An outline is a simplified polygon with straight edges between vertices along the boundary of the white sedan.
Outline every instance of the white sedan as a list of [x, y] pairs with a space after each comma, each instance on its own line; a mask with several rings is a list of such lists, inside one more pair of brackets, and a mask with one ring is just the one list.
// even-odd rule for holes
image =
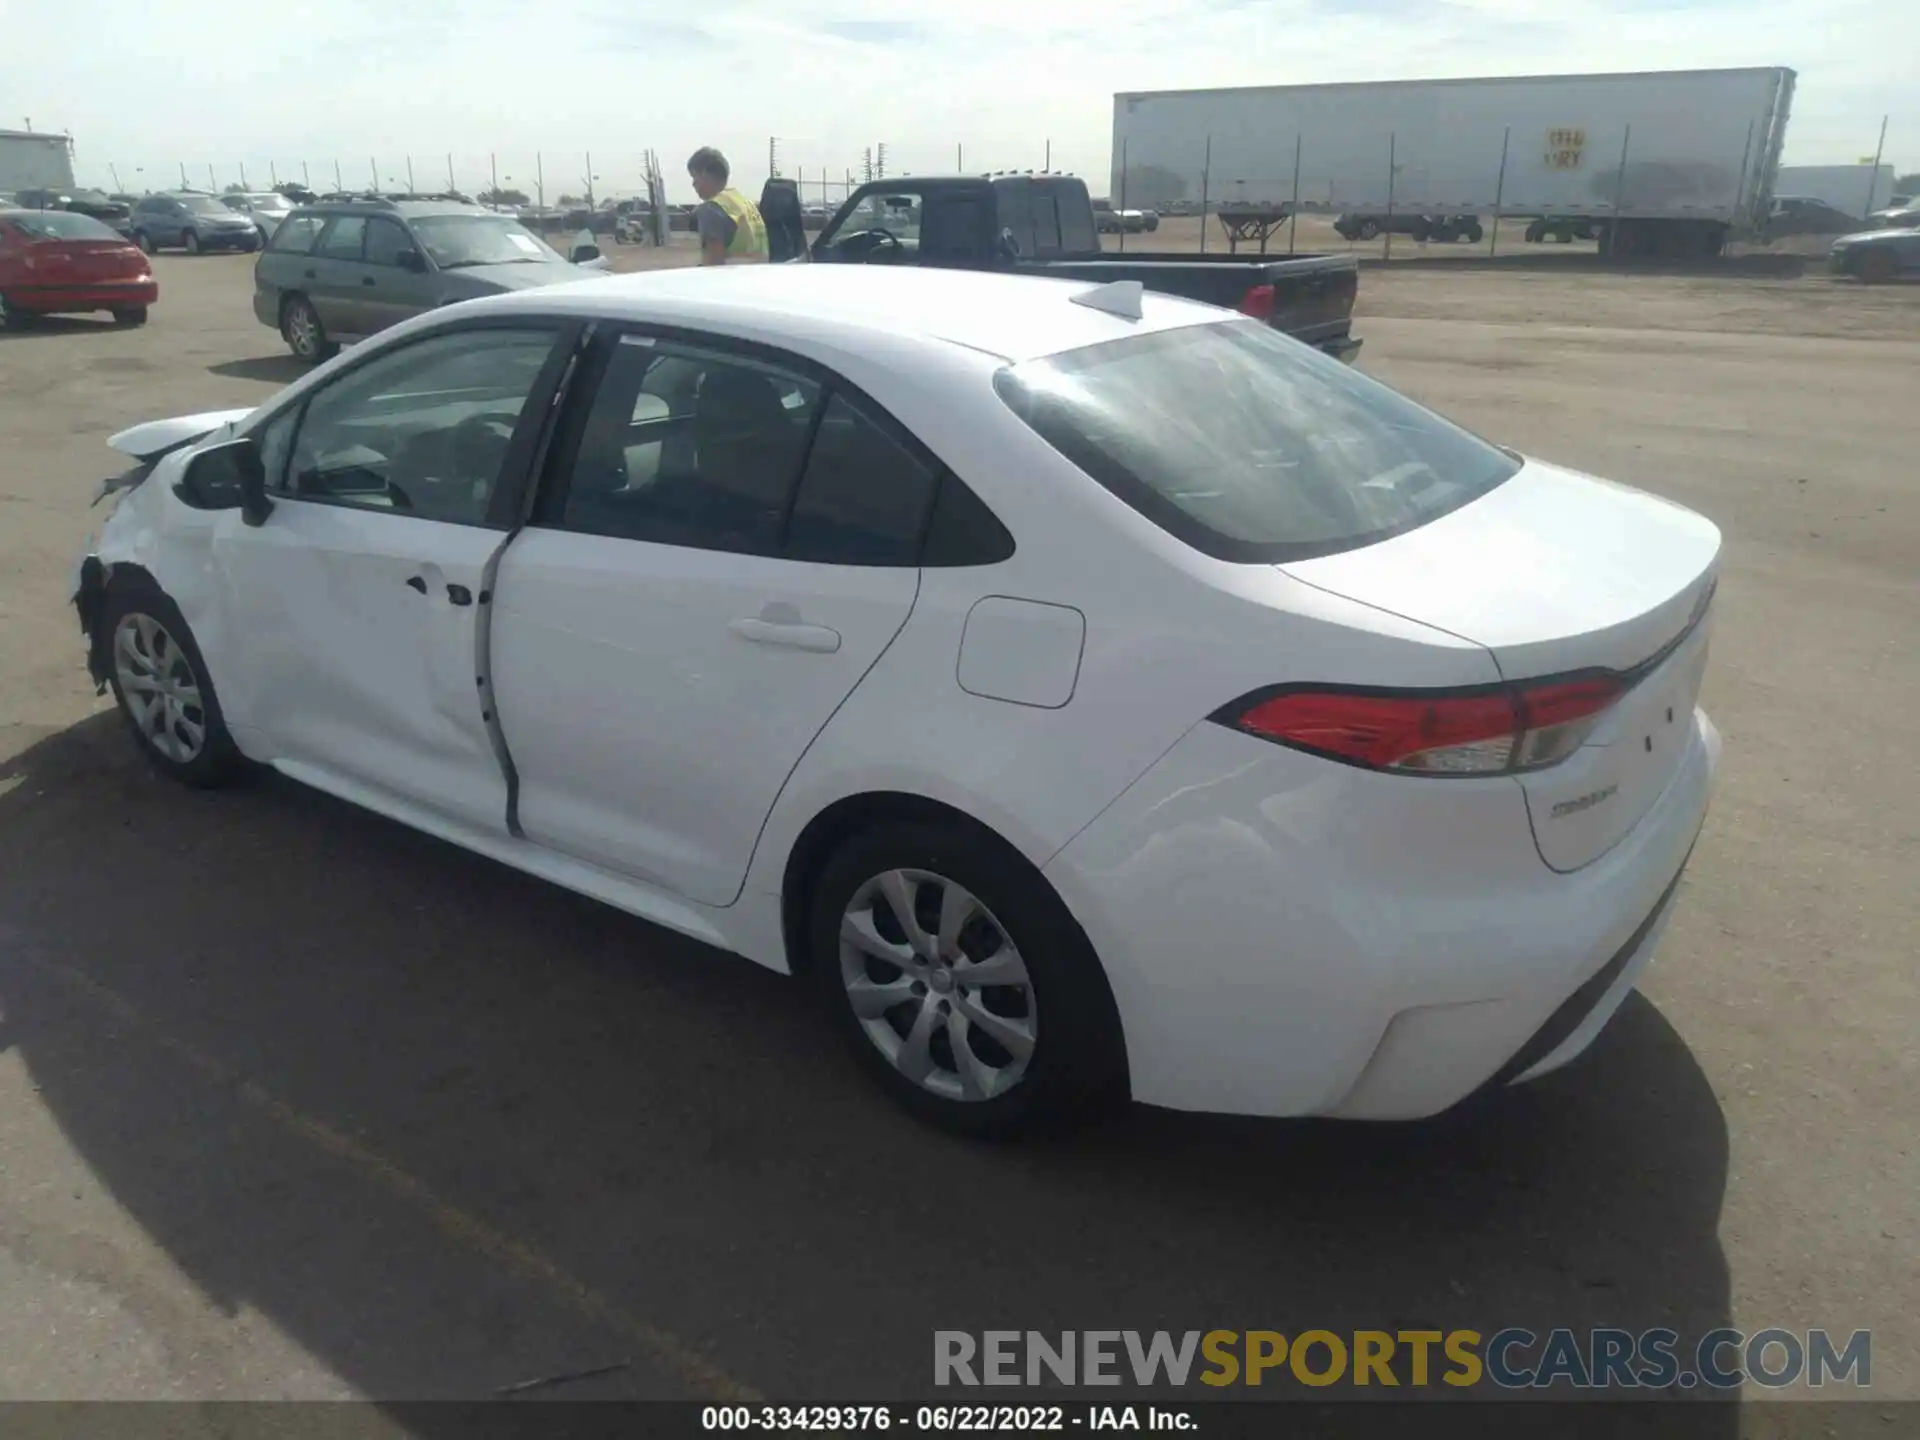
[[1121, 1095], [1182, 1110], [1410, 1118], [1563, 1065], [1594, 1040], [1648, 963], [1705, 813], [1720, 740], [1697, 706], [1721, 539], [1712, 523], [1663, 499], [1512, 454], [1254, 320], [1122, 285], [826, 266], [699, 269], [563, 285], [434, 310], [342, 355], [256, 409], [137, 426], [111, 442], [142, 461], [75, 579], [91, 667], [155, 765], [190, 785], [214, 785], [250, 761], [811, 983], [879, 1083], [926, 1116], [981, 1134], [1061, 1121]]
[[278, 226], [292, 211], [292, 203], [282, 194], [271, 192], [235, 192], [222, 195], [221, 199], [228, 207], [253, 219], [260, 232], [262, 246], [270, 240]]

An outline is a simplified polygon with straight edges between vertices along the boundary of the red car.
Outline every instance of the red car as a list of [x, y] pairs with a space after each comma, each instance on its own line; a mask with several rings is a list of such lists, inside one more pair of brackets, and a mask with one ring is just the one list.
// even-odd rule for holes
[[129, 326], [143, 324], [159, 292], [148, 258], [130, 241], [97, 219], [69, 211], [0, 210], [0, 323], [16, 323], [36, 315], [101, 310], [110, 311], [116, 323]]

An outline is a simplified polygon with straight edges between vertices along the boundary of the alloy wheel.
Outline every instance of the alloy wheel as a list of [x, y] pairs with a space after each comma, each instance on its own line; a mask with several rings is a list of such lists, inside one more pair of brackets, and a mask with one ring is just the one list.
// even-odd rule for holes
[[872, 877], [856, 889], [843, 914], [840, 929], [840, 979], [853, 1014], [869, 1040], [900, 1074], [929, 1093], [950, 1101], [981, 1102], [1006, 1094], [1025, 1077], [1037, 1044], [1037, 1010], [1034, 990], [1024, 961], [1004, 928], [981, 901], [956, 882], [930, 871], [897, 868]]
[[163, 758], [185, 766], [198, 757], [207, 743], [207, 720], [200, 685], [190, 660], [164, 625], [150, 616], [136, 612], [124, 615], [114, 633], [112, 651], [115, 674], [123, 704], [142, 736]]
[[307, 304], [297, 302], [288, 309], [286, 320], [286, 337], [295, 354], [302, 359], [310, 359], [317, 355], [320, 343], [317, 318]]

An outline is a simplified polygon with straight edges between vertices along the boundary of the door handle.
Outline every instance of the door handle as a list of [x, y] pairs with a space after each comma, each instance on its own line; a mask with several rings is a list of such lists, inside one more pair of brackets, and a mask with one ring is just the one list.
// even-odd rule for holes
[[729, 623], [729, 631], [753, 643], [799, 649], [815, 653], [834, 653], [840, 648], [842, 637], [838, 632], [827, 627], [796, 623], [784, 623], [755, 618], [740, 618]]
[[408, 578], [405, 583], [410, 588], [422, 595], [426, 594], [428, 589], [425, 579], [421, 576], [416, 575]]

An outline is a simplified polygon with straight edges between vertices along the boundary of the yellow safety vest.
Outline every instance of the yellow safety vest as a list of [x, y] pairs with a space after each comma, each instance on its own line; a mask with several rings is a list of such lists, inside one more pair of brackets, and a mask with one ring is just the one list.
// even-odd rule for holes
[[768, 237], [765, 222], [757, 207], [734, 189], [727, 187], [713, 196], [712, 200], [734, 223], [735, 228], [726, 250], [727, 259], [767, 260], [769, 252]]

